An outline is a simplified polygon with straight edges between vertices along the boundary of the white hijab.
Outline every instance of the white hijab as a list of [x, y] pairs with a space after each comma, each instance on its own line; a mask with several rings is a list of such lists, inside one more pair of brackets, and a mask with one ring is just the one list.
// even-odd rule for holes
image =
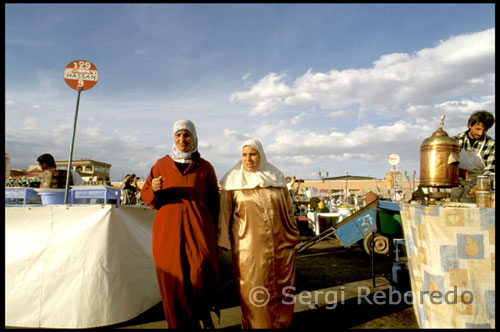
[[197, 151], [198, 145], [198, 141], [195, 126], [193, 122], [189, 120], [179, 120], [174, 123], [173, 130], [173, 135], [180, 130], [188, 130], [192, 135], [192, 143], [190, 151], [186, 152], [182, 152], [178, 150], [174, 141], [171, 151], [170, 157], [176, 162], [181, 163], [191, 163], [192, 159], [192, 154]]
[[286, 187], [286, 183], [284, 175], [276, 167], [269, 163], [267, 161], [261, 142], [255, 139], [252, 139], [245, 141], [241, 147], [241, 151], [246, 146], [250, 146], [257, 150], [260, 156], [260, 163], [257, 171], [253, 172], [249, 172], [244, 169], [244, 166], [241, 160], [229, 171], [224, 176], [220, 182], [223, 190], [228, 190], [251, 189], [258, 187]]

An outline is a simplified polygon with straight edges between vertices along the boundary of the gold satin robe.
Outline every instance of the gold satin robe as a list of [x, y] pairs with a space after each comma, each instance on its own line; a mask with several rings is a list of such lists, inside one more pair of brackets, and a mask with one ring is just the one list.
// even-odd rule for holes
[[300, 238], [293, 211], [293, 203], [290, 195], [286, 187], [261, 188], [221, 191], [221, 206], [219, 218], [218, 245], [227, 249], [232, 248], [232, 256], [234, 272], [239, 293], [242, 312], [242, 328], [285, 328], [290, 325], [293, 314], [295, 294], [295, 247]]

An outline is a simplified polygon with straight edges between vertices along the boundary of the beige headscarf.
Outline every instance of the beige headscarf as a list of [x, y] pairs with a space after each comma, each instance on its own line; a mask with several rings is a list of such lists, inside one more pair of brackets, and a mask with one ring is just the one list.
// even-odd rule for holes
[[249, 172], [245, 170], [241, 160], [229, 171], [224, 176], [220, 182], [223, 190], [228, 190], [251, 189], [258, 187], [286, 187], [286, 183], [284, 175], [276, 167], [269, 163], [267, 161], [261, 142], [255, 139], [251, 139], [244, 142], [241, 147], [241, 151], [244, 146], [251, 146], [259, 152], [260, 158], [260, 162], [258, 170], [254, 172]]

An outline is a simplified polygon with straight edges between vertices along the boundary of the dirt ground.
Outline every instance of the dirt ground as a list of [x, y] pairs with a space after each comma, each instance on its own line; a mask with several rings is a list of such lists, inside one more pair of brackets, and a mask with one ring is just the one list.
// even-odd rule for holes
[[[372, 271], [372, 258], [356, 245], [350, 248], [344, 248], [338, 239], [328, 239], [320, 242], [306, 250], [297, 254], [296, 259], [296, 295], [301, 292], [318, 290], [355, 283], [359, 281], [372, 281], [374, 276], [389, 279], [393, 261], [387, 256], [375, 256], [374, 271]], [[310, 329], [329, 327], [334, 328], [373, 329], [402, 329], [419, 328], [412, 306], [403, 301], [399, 304], [375, 304], [369, 296], [362, 300], [356, 297], [348, 299], [334, 309], [325, 306], [321, 306], [313, 310], [306, 310], [295, 313], [290, 328]], [[219, 307], [223, 310], [240, 306], [231, 265], [231, 254], [228, 250], [219, 256], [219, 265], [221, 286]], [[156, 322], [165, 324], [161, 304], [160, 303], [133, 320], [110, 327], [112, 328], [151, 328]], [[237, 324], [223, 329], [241, 329]], [[307, 237], [301, 239], [306, 242]], [[386, 294], [390, 291], [385, 289]]]

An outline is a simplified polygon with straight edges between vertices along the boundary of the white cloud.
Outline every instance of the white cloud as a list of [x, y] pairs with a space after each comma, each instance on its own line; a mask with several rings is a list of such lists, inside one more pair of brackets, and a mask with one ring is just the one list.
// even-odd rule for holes
[[495, 95], [486, 95], [480, 97], [477, 101], [468, 99], [448, 100], [441, 103], [430, 105], [416, 105], [408, 107], [406, 111], [407, 117], [413, 119], [418, 123], [427, 123], [435, 126], [439, 123], [441, 116], [445, 115], [445, 131], [456, 132], [466, 130], [466, 124], [469, 117], [474, 111], [482, 109], [487, 110], [495, 110]]
[[274, 73], [270, 73], [263, 78], [248, 91], [246, 92], [239, 92], [233, 93], [230, 97], [231, 101], [249, 100], [257, 101], [257, 105], [251, 112], [251, 114], [258, 114], [271, 112], [278, 108], [282, 102], [281, 100], [290, 95], [291, 89], [282, 82], [283, 78], [287, 75], [284, 74], [278, 75]]
[[238, 133], [237, 131], [229, 129], [224, 129], [223, 132], [224, 137], [230, 139], [232, 139], [238, 141], [243, 141], [251, 138], [251, 135], [243, 133]]
[[285, 127], [299, 124], [304, 120], [304, 118], [308, 116], [308, 113], [304, 112], [303, 112], [296, 116], [295, 116], [289, 120], [280, 120], [279, 122], [279, 126]]
[[28, 118], [24, 118], [23, 123], [25, 131], [26, 130], [38, 130], [39, 128], [37, 125], [37, 119], [33, 117], [26, 117]]
[[257, 128], [255, 136], [256, 137], [259, 139], [262, 139], [272, 134], [276, 131], [277, 128], [275, 124], [271, 124], [265, 123], [266, 124], [262, 124]]
[[[298, 130], [282, 129], [277, 132], [273, 143], [268, 146], [267, 150], [275, 155], [283, 155], [297, 157], [303, 155], [343, 156], [340, 158], [349, 158], [353, 155], [360, 155], [371, 156], [383, 153], [389, 143], [394, 142], [402, 143], [415, 141], [424, 138], [425, 132], [418, 136], [408, 137], [407, 132], [415, 132], [427, 128], [421, 125], [412, 125], [404, 121], [400, 121], [393, 124], [376, 127], [370, 124], [356, 128], [347, 134], [341, 131], [332, 131], [327, 134], [320, 133], [309, 130]], [[362, 151], [357, 154], [352, 154], [352, 151]]]
[[441, 41], [436, 47], [424, 49], [412, 54], [397, 53], [385, 55], [373, 63], [373, 67], [365, 69], [332, 70], [326, 73], [315, 73], [310, 69], [302, 76], [297, 78], [291, 85], [286, 83], [287, 74], [269, 73], [247, 91], [237, 91], [230, 96], [230, 101], [235, 102], [241, 101], [253, 105], [249, 114], [269, 114], [280, 110], [288, 106], [314, 104], [324, 109], [336, 109], [353, 105], [382, 110], [390, 105], [399, 104], [426, 104], [438, 102], [444, 98], [456, 95], [464, 95], [471, 92], [489, 92], [492, 88], [491, 74], [494, 70], [495, 43], [494, 28], [486, 31], [453, 37], [445, 41]]
[[326, 117], [333, 118], [339, 118], [352, 117], [353, 115], [353, 113], [349, 111], [345, 110], [338, 110], [340, 111], [335, 111], [329, 112], [326, 116]]

